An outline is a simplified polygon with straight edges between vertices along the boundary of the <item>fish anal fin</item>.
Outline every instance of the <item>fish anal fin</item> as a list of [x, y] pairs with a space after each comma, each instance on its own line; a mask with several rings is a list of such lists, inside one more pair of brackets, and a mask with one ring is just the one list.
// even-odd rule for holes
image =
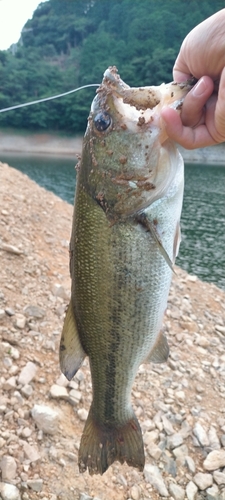
[[77, 371], [80, 367], [86, 355], [81, 344], [79, 337], [76, 323], [73, 311], [72, 302], [70, 301], [66, 314], [63, 327], [60, 343], [59, 355], [60, 361], [60, 367], [62, 372], [68, 380], [71, 380]]
[[101, 425], [96, 422], [93, 417], [92, 407], [91, 408], [85, 426], [81, 441], [78, 458], [79, 469], [82, 473], [88, 468], [90, 475], [97, 474], [103, 474], [113, 462], [117, 460], [122, 464], [126, 461], [128, 465], [138, 468], [142, 472], [145, 462], [143, 442], [141, 428], [135, 415], [129, 420], [121, 426], [114, 427], [107, 425]]
[[163, 363], [167, 361], [169, 354], [169, 347], [166, 336], [161, 332], [153, 348], [150, 353], [145, 360], [146, 363], [151, 362], [158, 364], [159, 363]]

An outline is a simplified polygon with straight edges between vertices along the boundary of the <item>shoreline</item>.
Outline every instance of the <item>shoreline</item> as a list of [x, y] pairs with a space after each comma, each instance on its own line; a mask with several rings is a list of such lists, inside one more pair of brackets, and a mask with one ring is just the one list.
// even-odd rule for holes
[[65, 137], [48, 133], [36, 133], [24, 135], [13, 133], [6, 133], [0, 130], [0, 153], [7, 155], [17, 154], [45, 156], [62, 156], [73, 157], [76, 155], [81, 153], [82, 147], [83, 136]]
[[[34, 133], [25, 135], [1, 131], [0, 132], [0, 154], [9, 155], [17, 154], [47, 156], [73, 157], [81, 153], [82, 147], [83, 136], [65, 137], [56, 134], [44, 133]], [[199, 163], [225, 165], [225, 143], [214, 146], [192, 150], [187, 150], [178, 145], [178, 148], [186, 163]]]

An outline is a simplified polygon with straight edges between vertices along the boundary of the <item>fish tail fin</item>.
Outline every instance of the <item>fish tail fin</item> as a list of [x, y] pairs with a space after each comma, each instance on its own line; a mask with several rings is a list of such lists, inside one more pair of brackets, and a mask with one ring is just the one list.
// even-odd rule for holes
[[144, 450], [141, 428], [135, 415], [123, 425], [115, 427], [107, 425], [100, 425], [93, 419], [92, 408], [90, 410], [81, 440], [78, 460], [80, 473], [88, 469], [90, 474], [103, 474], [113, 462], [117, 460], [122, 464], [126, 461], [128, 465], [138, 468], [142, 472], [145, 463]]

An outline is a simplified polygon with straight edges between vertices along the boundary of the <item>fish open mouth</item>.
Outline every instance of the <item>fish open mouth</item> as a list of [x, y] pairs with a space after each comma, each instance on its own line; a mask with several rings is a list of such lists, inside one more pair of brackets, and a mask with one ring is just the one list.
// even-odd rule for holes
[[99, 98], [100, 96], [101, 106], [105, 98], [105, 106], [106, 112], [109, 95], [113, 98], [114, 105], [121, 117], [125, 117], [126, 121], [126, 127], [134, 132], [137, 127], [146, 127], [151, 126], [151, 133], [153, 124], [161, 129], [160, 118], [160, 110], [164, 105], [168, 105], [179, 111], [181, 109], [183, 100], [185, 96], [195, 83], [195, 78], [180, 84], [173, 82], [166, 84], [162, 84], [159, 86], [131, 87], [124, 82], [119, 75], [116, 67], [112, 66], [105, 71], [102, 83], [97, 91]]

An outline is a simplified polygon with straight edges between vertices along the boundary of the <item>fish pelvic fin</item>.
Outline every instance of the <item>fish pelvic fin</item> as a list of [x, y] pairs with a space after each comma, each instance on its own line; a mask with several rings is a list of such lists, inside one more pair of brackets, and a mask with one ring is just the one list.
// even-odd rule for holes
[[81, 344], [79, 337], [78, 331], [71, 301], [70, 302], [66, 314], [63, 327], [60, 343], [59, 353], [60, 365], [61, 370], [68, 380], [71, 380], [77, 371], [80, 367], [86, 355]]
[[117, 460], [122, 464], [126, 461], [129, 466], [136, 467], [142, 472], [145, 464], [144, 449], [141, 429], [137, 419], [134, 413], [131, 419], [121, 426], [114, 427], [109, 425], [104, 425], [97, 423], [93, 417], [92, 407], [87, 419], [81, 440], [78, 458], [79, 469], [81, 473], [89, 470], [90, 475], [99, 474], [103, 474], [113, 462]]
[[166, 362], [169, 356], [169, 351], [170, 353], [169, 347], [166, 336], [161, 332], [152, 350], [145, 360], [146, 363], [151, 362], [158, 364], [158, 363], [162, 363]]

